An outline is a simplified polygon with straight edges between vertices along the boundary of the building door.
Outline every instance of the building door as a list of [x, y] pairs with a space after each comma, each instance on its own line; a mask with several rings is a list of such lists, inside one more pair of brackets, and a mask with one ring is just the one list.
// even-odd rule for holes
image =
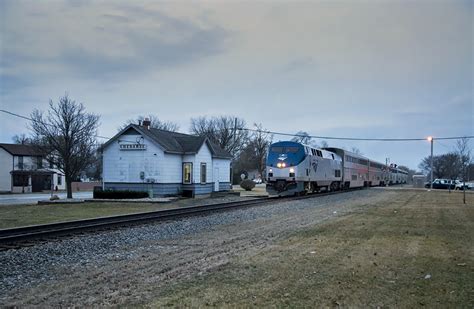
[[214, 182], [214, 190], [215, 192], [219, 191], [219, 168], [214, 168], [214, 174], [213, 172]]
[[50, 190], [51, 188], [51, 176], [49, 175], [32, 175], [32, 192], [41, 192], [45, 190]]

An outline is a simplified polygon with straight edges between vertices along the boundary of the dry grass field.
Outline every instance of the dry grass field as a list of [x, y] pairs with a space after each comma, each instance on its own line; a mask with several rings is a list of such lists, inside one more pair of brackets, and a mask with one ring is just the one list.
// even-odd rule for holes
[[238, 199], [238, 197], [230, 196], [223, 198], [185, 199], [164, 203], [132, 203], [110, 202], [90, 202], [78, 204], [69, 204], [31, 205], [10, 205], [0, 206], [0, 229], [12, 228], [17, 227], [32, 225], [93, 218], [119, 215], [176, 208], [189, 206], [210, 204], [214, 203], [232, 201]]
[[276, 244], [251, 256], [239, 258], [204, 275], [166, 287], [160, 291], [150, 306], [197, 307], [207, 306], [228, 307], [336, 307], [341, 306], [374, 307], [474, 307], [474, 209], [473, 196], [469, 195], [467, 204], [462, 204], [462, 195], [448, 192], [405, 191], [398, 194], [396, 199], [337, 218], [290, 235]]

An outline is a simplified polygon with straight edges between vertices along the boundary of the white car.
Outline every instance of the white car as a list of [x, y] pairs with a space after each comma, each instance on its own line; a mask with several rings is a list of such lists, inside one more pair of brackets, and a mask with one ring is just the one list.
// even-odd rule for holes
[[457, 182], [455, 186], [455, 190], [462, 190], [464, 189], [464, 185], [465, 185], [465, 189], [468, 190], [472, 190], [474, 187], [474, 183], [470, 182], [466, 182], [465, 184], [462, 182]]

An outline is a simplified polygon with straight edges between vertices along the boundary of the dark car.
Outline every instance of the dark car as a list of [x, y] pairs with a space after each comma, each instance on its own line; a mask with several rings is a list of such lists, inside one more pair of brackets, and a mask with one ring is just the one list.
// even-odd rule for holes
[[[455, 189], [457, 183], [459, 183], [460, 182], [456, 180], [442, 179], [435, 179], [432, 184], [432, 188], [435, 189]], [[430, 188], [430, 183], [425, 184], [425, 188]]]

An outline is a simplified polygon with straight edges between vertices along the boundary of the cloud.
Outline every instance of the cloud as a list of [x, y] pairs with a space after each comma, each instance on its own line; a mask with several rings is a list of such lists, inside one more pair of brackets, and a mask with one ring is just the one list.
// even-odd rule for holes
[[[38, 83], [60, 75], [62, 79], [72, 79], [79, 78], [104, 82], [130, 79], [139, 76], [143, 77], [163, 69], [170, 69], [195, 62], [225, 51], [225, 43], [228, 33], [221, 27], [205, 22], [198, 23], [184, 18], [170, 16], [156, 9], [143, 9], [131, 6], [110, 6], [104, 7], [84, 6], [82, 2], [76, 2], [77, 5], [66, 8], [52, 4], [47, 14], [41, 12], [42, 6], [25, 9], [21, 7], [12, 9], [8, 16], [7, 29], [2, 30], [5, 40], [2, 50], [1, 74], [10, 79], [22, 76], [30, 79], [29, 83]], [[14, 87], [3, 89], [4, 92], [14, 91]], [[22, 22], [28, 17], [29, 23]]]

